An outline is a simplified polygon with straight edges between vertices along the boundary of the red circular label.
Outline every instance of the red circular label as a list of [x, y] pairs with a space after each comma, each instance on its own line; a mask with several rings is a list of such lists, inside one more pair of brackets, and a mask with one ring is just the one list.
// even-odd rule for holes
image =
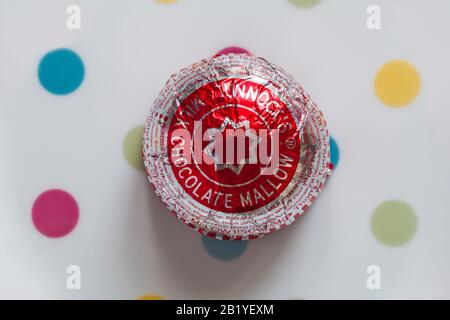
[[296, 122], [288, 108], [267, 85], [243, 79], [232, 78], [209, 83], [195, 90], [182, 101], [171, 120], [167, 138], [169, 161], [174, 175], [185, 192], [198, 202], [211, 209], [229, 213], [240, 213], [254, 210], [268, 204], [277, 198], [287, 187], [295, 174], [299, 160], [300, 150], [300, 138]]

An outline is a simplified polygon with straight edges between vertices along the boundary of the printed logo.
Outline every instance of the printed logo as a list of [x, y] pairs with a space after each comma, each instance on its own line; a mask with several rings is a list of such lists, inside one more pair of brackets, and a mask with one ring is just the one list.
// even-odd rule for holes
[[67, 29], [72, 30], [80, 30], [81, 28], [81, 10], [79, 6], [77, 5], [69, 5], [66, 10], [66, 12], [69, 16], [67, 17], [66, 24]]
[[381, 28], [381, 9], [379, 6], [375, 5], [371, 5], [367, 7], [366, 12], [369, 16], [367, 18], [366, 23], [367, 29], [372, 30], [380, 30]]
[[287, 106], [280, 100], [278, 96], [265, 85], [247, 80], [234, 78], [222, 80], [206, 84], [193, 92], [181, 102], [171, 121], [167, 138], [169, 159], [173, 174], [186, 193], [200, 203], [212, 209], [224, 212], [245, 212], [257, 209], [275, 200], [287, 187], [295, 174], [299, 160], [300, 150], [300, 140], [297, 125]]
[[369, 276], [366, 281], [366, 283], [367, 289], [372, 290], [380, 290], [381, 288], [381, 268], [377, 265], [369, 265], [366, 270], [366, 272]]
[[66, 287], [70, 290], [81, 290], [81, 270], [80, 266], [76, 265], [69, 265], [66, 270], [66, 273], [69, 275], [66, 280]]

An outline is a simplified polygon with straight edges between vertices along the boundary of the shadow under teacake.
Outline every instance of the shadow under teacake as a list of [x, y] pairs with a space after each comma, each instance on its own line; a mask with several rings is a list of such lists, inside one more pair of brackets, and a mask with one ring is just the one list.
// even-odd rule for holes
[[209, 299], [286, 298], [302, 298], [305, 293], [322, 286], [328, 286], [333, 279], [323, 269], [330, 264], [330, 252], [338, 236], [333, 230], [333, 221], [339, 217], [333, 217], [331, 206], [332, 202], [329, 184], [314, 204], [295, 222], [290, 226], [260, 239], [250, 240], [244, 251], [239, 253], [235, 246], [223, 254], [216, 255], [210, 250], [224, 250], [226, 245], [236, 245], [231, 241], [223, 241], [225, 245], [205, 245], [204, 237], [185, 225], [170, 213], [155, 193], [145, 174], [137, 174], [124, 180], [127, 201], [121, 209], [125, 225], [123, 231], [125, 237], [120, 256], [123, 262], [120, 271], [126, 273], [128, 278], [124, 284], [130, 290], [127, 295], [157, 294], [169, 299]]
[[[285, 246], [291, 239], [292, 232], [301, 231], [303, 222], [297, 221], [293, 226], [264, 238], [250, 241], [242, 254], [234, 259], [226, 260], [217, 258], [206, 249], [204, 244], [219, 240], [207, 240], [190, 228], [182, 223], [172, 216], [153, 192], [149, 192], [152, 224], [153, 239], [159, 252], [160, 262], [169, 275], [168, 279], [175, 286], [174, 291], [188, 292], [190, 296], [184, 298], [196, 297], [203, 298], [233, 298], [245, 296], [246, 289], [252, 291], [267, 279], [272, 273], [276, 272], [275, 266], [279, 263]], [[231, 241], [226, 241], [225, 245], [221, 243], [217, 246], [217, 250], [224, 250], [224, 246], [230, 246], [229, 250], [234, 252], [236, 245]], [[210, 246], [209, 251], [214, 250], [214, 246]], [[224, 257], [223, 252], [217, 255]], [[236, 295], [232, 296], [233, 291]]]

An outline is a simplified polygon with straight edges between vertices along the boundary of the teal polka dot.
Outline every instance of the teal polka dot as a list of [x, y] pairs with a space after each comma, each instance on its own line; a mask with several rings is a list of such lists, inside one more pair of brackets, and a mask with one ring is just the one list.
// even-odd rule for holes
[[340, 153], [338, 145], [334, 139], [335, 138], [330, 137], [329, 142], [330, 140], [330, 153], [331, 163], [332, 163], [334, 168], [336, 168], [338, 165], [340, 157]]
[[48, 52], [40, 61], [38, 69], [38, 76], [41, 84], [48, 92], [58, 95], [63, 95], [68, 94], [76, 90], [81, 84], [84, 78], [85, 71], [82, 59], [73, 51], [69, 49], [64, 48], [58, 49]]
[[208, 253], [210, 255], [218, 260], [227, 261], [233, 260], [237, 258], [243, 254], [246, 249], [248, 245], [248, 241], [223, 240], [218, 240], [204, 236], [202, 236], [202, 242], [204, 247]]

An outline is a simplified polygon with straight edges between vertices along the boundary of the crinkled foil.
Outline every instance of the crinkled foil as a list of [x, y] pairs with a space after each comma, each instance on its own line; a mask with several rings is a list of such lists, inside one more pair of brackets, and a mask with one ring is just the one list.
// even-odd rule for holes
[[[155, 101], [145, 125], [143, 156], [148, 177], [161, 200], [177, 218], [204, 235], [224, 240], [247, 240], [261, 237], [291, 224], [308, 208], [321, 191], [327, 178], [331, 173], [329, 138], [325, 119], [315, 103], [299, 84], [281, 68], [274, 65], [262, 58], [243, 54], [227, 54], [205, 59], [172, 75]], [[256, 170], [262, 165], [249, 163], [248, 159], [238, 164], [198, 164], [194, 161], [186, 166], [182, 160], [193, 157], [187, 156], [179, 161], [174, 160], [174, 141], [180, 140], [173, 137], [177, 129], [183, 128], [194, 134], [199, 120], [202, 124], [202, 133], [211, 128], [215, 132], [239, 128], [245, 129], [252, 128], [280, 128], [280, 153], [285, 152], [284, 159], [292, 159], [281, 164], [274, 176], [258, 175]], [[261, 137], [245, 133], [249, 148], [259, 148]], [[208, 140], [200, 145], [201, 152], [208, 152]]]

